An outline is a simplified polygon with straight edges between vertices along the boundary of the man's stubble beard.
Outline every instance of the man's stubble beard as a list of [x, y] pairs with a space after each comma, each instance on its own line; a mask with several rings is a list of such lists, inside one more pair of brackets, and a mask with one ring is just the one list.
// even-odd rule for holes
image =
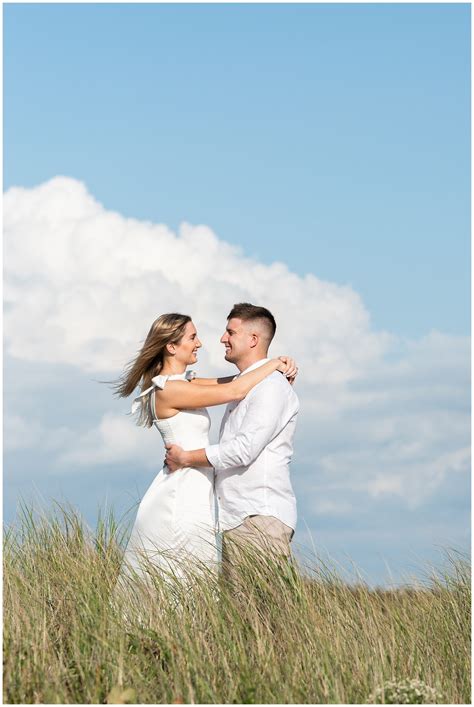
[[238, 367], [238, 363], [239, 359], [238, 355], [236, 358], [232, 353], [228, 354], [226, 352], [224, 357], [226, 361], [235, 365]]

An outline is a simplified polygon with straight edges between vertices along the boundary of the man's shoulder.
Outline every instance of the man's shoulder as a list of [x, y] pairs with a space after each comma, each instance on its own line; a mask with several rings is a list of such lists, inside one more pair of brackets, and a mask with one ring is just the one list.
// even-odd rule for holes
[[274, 371], [252, 388], [247, 398], [265, 396], [273, 393], [278, 396], [291, 397], [296, 396], [292, 386], [288, 382], [285, 376], [278, 371]]
[[252, 390], [263, 389], [278, 386], [285, 382], [284, 376], [278, 371], [274, 371], [266, 376], [263, 380], [256, 384]]

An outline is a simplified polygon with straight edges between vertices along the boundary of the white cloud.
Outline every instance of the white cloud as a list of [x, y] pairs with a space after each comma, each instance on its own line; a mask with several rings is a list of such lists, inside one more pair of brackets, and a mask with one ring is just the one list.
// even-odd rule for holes
[[[295, 479], [307, 498], [318, 498], [313, 512], [329, 515], [351, 507], [350, 494], [361, 492], [374, 499], [393, 496], [413, 508], [431, 495], [447, 475], [469, 471], [469, 340], [434, 331], [414, 342], [371, 329], [370, 317], [360, 297], [352, 288], [323, 281], [311, 274], [300, 278], [281, 263], [262, 265], [220, 239], [208, 227], [182, 224], [177, 234], [164, 225], [142, 222], [107, 211], [74, 179], [58, 177], [33, 189], [12, 188], [4, 196], [5, 254], [4, 258], [6, 310], [4, 320], [6, 351], [11, 358], [28, 362], [31, 366], [68, 364], [85, 375], [114, 376], [136, 351], [156, 316], [166, 311], [181, 311], [192, 315], [204, 345], [199, 370], [205, 374], [228, 371], [219, 342], [227, 314], [234, 302], [249, 301], [266, 305], [275, 313], [279, 328], [272, 352], [293, 354], [302, 372], [296, 388], [301, 400], [295, 461], [308, 470], [304, 479]], [[37, 446], [50, 451], [59, 467], [70, 469], [125, 463], [160, 468], [162, 448], [157, 431], [138, 430], [129, 418], [95, 409], [91, 400], [89, 429], [77, 434], [67, 421], [65, 426], [58, 411], [57, 427], [45, 429], [43, 421], [22, 418], [22, 398], [15, 399], [5, 436], [10, 447]], [[36, 385], [45, 394], [45, 381]]]
[[4, 438], [4, 451], [11, 451], [33, 447], [38, 444], [42, 436], [42, 427], [37, 420], [29, 423], [18, 414], [4, 415], [4, 428], [3, 432]]
[[340, 502], [326, 498], [318, 499], [314, 504], [314, 510], [317, 515], [322, 516], [326, 515], [335, 516], [345, 516], [353, 510], [350, 504], [345, 502]]
[[164, 457], [163, 446], [158, 430], [152, 429], [153, 435], [148, 430], [135, 426], [127, 417], [109, 413], [104, 415], [97, 428], [92, 429], [83, 434], [76, 437], [75, 442], [61, 453], [58, 459], [59, 466], [87, 467], [92, 468], [99, 465], [110, 464], [120, 465], [124, 463], [134, 464], [142, 468], [160, 468]]
[[7, 411], [4, 416], [4, 450], [8, 452], [27, 449], [31, 448], [41, 450], [46, 452], [59, 453], [69, 446], [74, 444], [77, 434], [74, 430], [70, 429], [66, 426], [61, 424], [52, 428], [45, 426], [42, 421], [29, 417], [24, 417], [21, 410], [18, 412]]
[[166, 311], [184, 311], [192, 315], [208, 349], [212, 366], [222, 366], [222, 347], [218, 342], [228, 312], [235, 301], [263, 303], [273, 311], [279, 324], [277, 351], [293, 353], [311, 381], [343, 382], [360, 376], [385, 350], [389, 341], [388, 334], [371, 332], [369, 316], [358, 294], [349, 287], [322, 281], [310, 274], [303, 278], [291, 273], [282, 262], [266, 266], [241, 254], [239, 250], [220, 240], [208, 227], [183, 224], [176, 235], [165, 226], [129, 219], [107, 211], [88, 194], [83, 184], [68, 178], [58, 177], [34, 189], [12, 188], [4, 196], [5, 256], [5, 332], [7, 352], [17, 358], [55, 363], [72, 363], [87, 371], [116, 371], [135, 351], [155, 317]]

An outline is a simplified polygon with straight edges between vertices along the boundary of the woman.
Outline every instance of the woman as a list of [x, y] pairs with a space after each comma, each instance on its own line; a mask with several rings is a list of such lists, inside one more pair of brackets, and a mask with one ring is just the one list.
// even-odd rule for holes
[[[164, 443], [175, 443], [186, 449], [207, 447], [210, 420], [206, 407], [243, 399], [252, 388], [277, 369], [292, 379], [296, 371], [293, 361], [286, 357], [274, 359], [234, 380], [234, 376], [217, 379], [199, 379], [185, 369], [197, 361], [197, 351], [202, 345], [198, 338], [196, 329], [189, 316], [172, 313], [162, 315], [153, 323], [143, 346], [137, 357], [128, 366], [115, 387], [118, 396], [127, 397], [140, 385], [142, 392], [132, 405], [132, 412], [139, 412], [137, 423], [148, 428], [154, 424], [161, 433]], [[217, 550], [215, 524], [214, 473], [212, 468], [186, 468], [170, 474], [165, 466], [157, 475], [140, 503], [136, 519], [125, 554], [125, 564], [140, 574], [146, 573], [146, 562], [182, 578], [190, 564], [195, 568], [200, 565], [217, 570]], [[165, 385], [167, 390], [166, 401], [160, 396]]]

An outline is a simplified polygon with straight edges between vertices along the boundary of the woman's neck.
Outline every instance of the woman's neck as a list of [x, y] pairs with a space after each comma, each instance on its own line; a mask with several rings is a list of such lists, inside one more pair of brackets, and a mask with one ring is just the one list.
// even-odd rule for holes
[[165, 361], [162, 368], [160, 372], [161, 375], [179, 375], [185, 373], [186, 369], [186, 365], [172, 359]]

